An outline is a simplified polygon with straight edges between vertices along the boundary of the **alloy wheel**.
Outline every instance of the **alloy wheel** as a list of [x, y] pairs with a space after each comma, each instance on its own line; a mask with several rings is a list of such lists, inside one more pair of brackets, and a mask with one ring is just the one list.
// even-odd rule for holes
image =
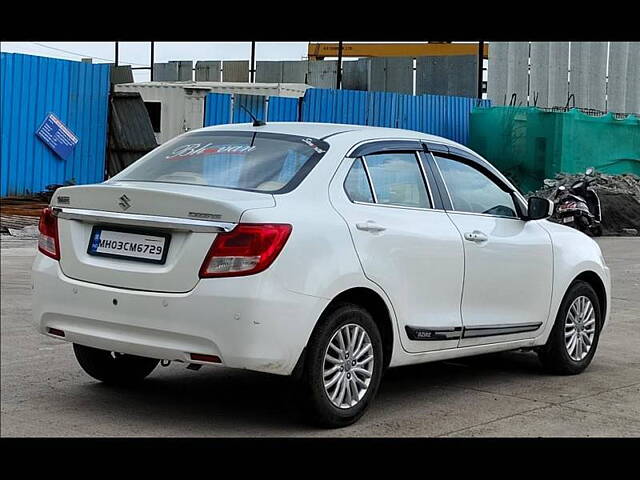
[[323, 378], [325, 393], [334, 406], [345, 409], [355, 406], [365, 395], [369, 387], [373, 373], [374, 363], [373, 347], [370, 338], [365, 329], [356, 324], [347, 324], [338, 329], [332, 337], [325, 352], [323, 367]]
[[591, 301], [587, 296], [580, 296], [574, 300], [568, 310], [565, 321], [564, 336], [565, 334], [565, 346], [570, 357], [576, 361], [581, 361], [587, 356], [592, 347], [595, 336], [596, 324], [595, 310]]

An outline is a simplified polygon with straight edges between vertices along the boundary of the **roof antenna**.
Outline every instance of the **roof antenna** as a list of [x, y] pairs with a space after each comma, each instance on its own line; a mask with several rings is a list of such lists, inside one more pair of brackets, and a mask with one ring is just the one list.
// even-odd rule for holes
[[266, 122], [257, 119], [244, 105], [240, 104], [239, 105], [240, 107], [247, 112], [248, 115], [252, 118], [254, 127], [257, 127], [266, 125]]

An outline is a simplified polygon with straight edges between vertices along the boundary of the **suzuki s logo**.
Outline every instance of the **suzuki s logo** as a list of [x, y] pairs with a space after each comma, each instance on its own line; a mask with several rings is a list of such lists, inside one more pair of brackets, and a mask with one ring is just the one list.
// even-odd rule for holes
[[131, 205], [131, 200], [126, 196], [128, 195], [124, 194], [120, 197], [119, 198], [119, 204], [122, 209], [125, 210], [129, 209]]

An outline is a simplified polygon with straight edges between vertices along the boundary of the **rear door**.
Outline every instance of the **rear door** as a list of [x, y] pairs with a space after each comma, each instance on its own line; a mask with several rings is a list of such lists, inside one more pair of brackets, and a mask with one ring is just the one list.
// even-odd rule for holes
[[522, 207], [510, 188], [497, 177], [477, 163], [465, 158], [435, 152], [433, 160], [444, 181], [447, 198], [445, 204], [449, 215], [463, 239], [465, 264], [464, 285], [461, 310], [464, 330], [460, 346], [467, 346], [530, 338], [536, 336], [549, 314], [553, 277], [553, 261], [551, 241], [547, 232], [535, 221], [526, 221], [521, 218]]
[[397, 146], [388, 141], [378, 152], [373, 146], [352, 158], [346, 158], [332, 183], [331, 194], [332, 202], [347, 223], [359, 258], [366, 276], [381, 287], [389, 296], [399, 323], [401, 343], [408, 352], [420, 352], [457, 347], [461, 329], [460, 307], [463, 273], [463, 246], [457, 230], [441, 207], [438, 195], [434, 195], [419, 153], [420, 144], [416, 142], [414, 148], [407, 148], [406, 142]]

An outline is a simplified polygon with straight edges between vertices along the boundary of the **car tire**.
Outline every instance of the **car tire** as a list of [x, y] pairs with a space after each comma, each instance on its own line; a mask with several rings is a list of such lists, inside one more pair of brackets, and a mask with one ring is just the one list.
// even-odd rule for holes
[[[308, 344], [303, 376], [303, 386], [307, 411], [313, 424], [327, 428], [338, 428], [347, 426], [357, 421], [365, 412], [377, 393], [383, 370], [383, 353], [382, 342], [378, 327], [370, 313], [359, 305], [348, 303], [342, 303], [323, 315]], [[341, 354], [333, 347], [340, 346], [340, 334], [345, 342], [349, 336], [353, 346], [349, 348], [346, 344]], [[332, 387], [325, 388], [325, 375], [328, 383], [335, 381]], [[340, 401], [340, 392], [335, 390], [343, 388], [343, 399]], [[332, 360], [328, 360], [327, 354], [336, 356]], [[366, 376], [361, 370], [366, 370], [371, 376]], [[364, 363], [370, 356], [372, 363]], [[332, 363], [336, 358], [342, 361], [338, 363]], [[332, 368], [336, 368], [335, 372], [329, 373]], [[363, 384], [368, 378], [366, 389]], [[339, 407], [336, 402], [344, 402]], [[329, 395], [335, 395], [333, 401]]]
[[148, 376], [155, 368], [158, 364], [159, 360], [132, 355], [118, 353], [86, 346], [73, 343], [73, 346], [75, 355], [78, 362], [85, 372], [92, 377], [105, 383], [119, 385], [130, 385], [139, 382]]
[[[560, 306], [553, 328], [545, 345], [538, 350], [538, 356], [545, 369], [554, 374], [567, 375], [578, 374], [585, 370], [592, 360], [596, 351], [602, 325], [602, 318], [599, 299], [595, 291], [588, 283], [578, 280], [570, 286]], [[584, 310], [589, 313], [589, 306], [593, 310], [593, 314], [575, 323], [571, 320], [570, 316], [575, 319], [582, 316], [580, 312], [580, 304], [587, 305]], [[591, 331], [593, 325], [593, 333], [588, 350], [584, 353]], [[571, 344], [573, 336], [577, 337], [575, 345]], [[575, 331], [575, 336], [571, 333]], [[578, 339], [582, 339], [581, 343]]]

